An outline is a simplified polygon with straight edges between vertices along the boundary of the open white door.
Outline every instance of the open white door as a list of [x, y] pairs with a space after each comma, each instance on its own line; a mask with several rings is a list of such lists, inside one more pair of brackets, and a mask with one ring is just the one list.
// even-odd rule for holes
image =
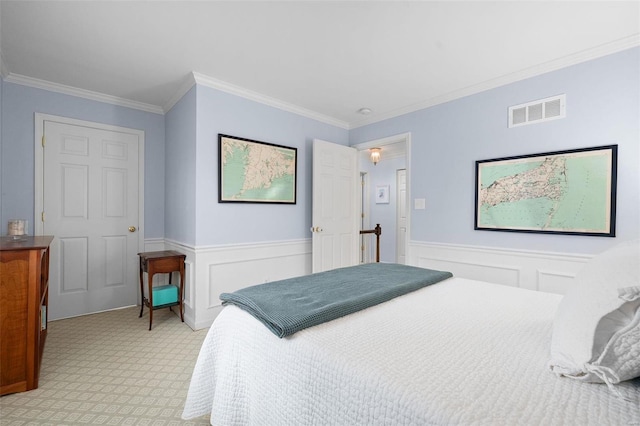
[[359, 195], [358, 186], [357, 149], [319, 140], [313, 140], [313, 174], [312, 188], [313, 192], [312, 219], [312, 269], [314, 273], [358, 264], [358, 239], [359, 235], [358, 214], [358, 199]]

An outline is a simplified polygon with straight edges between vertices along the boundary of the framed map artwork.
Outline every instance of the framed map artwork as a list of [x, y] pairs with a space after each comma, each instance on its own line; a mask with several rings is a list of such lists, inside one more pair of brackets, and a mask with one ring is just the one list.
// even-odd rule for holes
[[219, 149], [218, 155], [219, 159], [219, 202], [267, 203], [288, 204], [296, 204], [297, 148], [289, 147], [220, 134], [218, 135]]
[[617, 158], [617, 145], [603, 146], [487, 160], [476, 161], [475, 222], [474, 229], [481, 230], [546, 233], [615, 237]]

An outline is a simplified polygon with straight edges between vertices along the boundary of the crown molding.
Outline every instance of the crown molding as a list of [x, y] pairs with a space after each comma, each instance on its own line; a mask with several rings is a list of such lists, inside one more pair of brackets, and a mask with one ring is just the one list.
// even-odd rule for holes
[[364, 119], [350, 123], [256, 92], [195, 72], [190, 73], [176, 92], [163, 107], [144, 103], [25, 76], [9, 72], [0, 50], [0, 75], [8, 82], [125, 107], [158, 114], [166, 113], [196, 84], [212, 88], [286, 111], [344, 129], [349, 130], [386, 120], [502, 86], [615, 53], [628, 49], [640, 46], [640, 33], [635, 35], [570, 55], [475, 85], [432, 98], [425, 101], [395, 110], [369, 116]]
[[5, 79], [5, 82], [41, 89], [58, 93], [110, 104], [144, 111], [159, 114], [164, 114], [164, 110], [158, 106], [130, 100], [110, 95], [47, 81], [17, 74], [9, 73]]
[[349, 130], [403, 115], [475, 94], [557, 70], [632, 48], [640, 46], [640, 33], [635, 35], [621, 39], [544, 63], [513, 73], [490, 80], [436, 97], [416, 104], [384, 113], [372, 115], [363, 120], [351, 123]]
[[196, 72], [192, 73], [196, 84], [212, 88], [270, 106], [331, 125], [345, 129], [349, 129], [349, 123], [325, 115], [311, 110], [306, 109], [296, 105], [231, 84]]
[[165, 113], [171, 110], [185, 94], [196, 84], [196, 80], [193, 73], [189, 73], [186, 78], [184, 78], [182, 83], [176, 91], [166, 103], [164, 104], [163, 109]]

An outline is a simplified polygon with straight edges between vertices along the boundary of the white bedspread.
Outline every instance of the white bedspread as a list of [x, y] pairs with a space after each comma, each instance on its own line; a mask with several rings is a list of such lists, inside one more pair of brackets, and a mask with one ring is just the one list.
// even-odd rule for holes
[[554, 314], [561, 296], [457, 278], [453, 278], [357, 313], [302, 331], [281, 340], [247, 313], [233, 306], [225, 307], [212, 326], [204, 342], [193, 375], [183, 415], [185, 419], [211, 413], [211, 423], [215, 425], [248, 424], [266, 425], [359, 424], [403, 424], [514, 425], [518, 424], [563, 425], [640, 425], [640, 380], [623, 383], [618, 387], [632, 402], [617, 397], [603, 384], [586, 383], [555, 376], [547, 367]]

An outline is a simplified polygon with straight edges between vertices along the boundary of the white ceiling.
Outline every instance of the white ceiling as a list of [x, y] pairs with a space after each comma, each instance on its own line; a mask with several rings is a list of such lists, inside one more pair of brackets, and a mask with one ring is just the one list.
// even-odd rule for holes
[[[8, 81], [31, 82], [43, 81], [135, 102], [165, 112], [194, 80], [215, 87], [349, 128], [384, 119], [613, 52], [640, 45], [640, 2], [600, 1], [508, 1], [342, 2], [326, 1], [270, 2], [156, 1], [0, 1], [0, 46], [3, 74]], [[362, 106], [374, 110], [368, 117], [357, 113]]]

